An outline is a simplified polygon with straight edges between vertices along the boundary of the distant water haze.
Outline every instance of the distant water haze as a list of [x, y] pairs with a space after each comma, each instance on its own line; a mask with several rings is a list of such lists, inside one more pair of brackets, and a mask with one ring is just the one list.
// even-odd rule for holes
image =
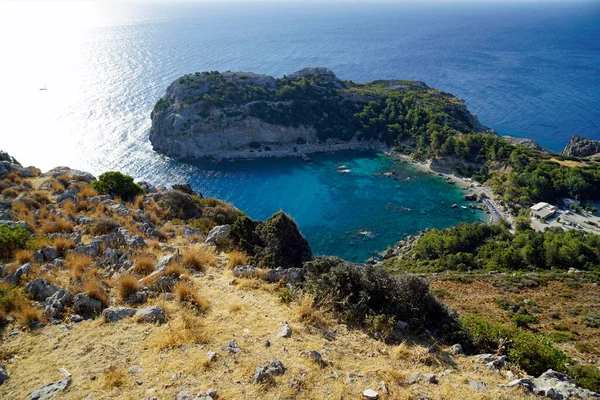
[[[575, 133], [600, 140], [600, 2], [567, 2], [432, 4], [383, 3], [376, 5], [360, 2], [318, 4], [286, 3], [205, 3], [37, 2], [0, 3], [0, 67], [1, 111], [0, 146], [25, 164], [47, 169], [64, 164], [97, 174], [107, 170], [118, 170], [160, 184], [190, 179], [199, 190], [235, 202], [256, 219], [289, 205], [255, 197], [250, 186], [221, 187], [230, 181], [213, 179], [215, 172], [199, 164], [174, 161], [152, 151], [148, 138], [151, 110], [170, 82], [186, 73], [208, 70], [241, 70], [282, 76], [307, 66], [328, 66], [341, 78], [360, 82], [378, 79], [416, 79], [461, 97], [482, 122], [503, 134], [535, 138], [542, 146], [559, 152]], [[416, 225], [399, 220], [390, 228], [397, 233], [384, 238], [389, 244], [403, 233], [415, 233]], [[295, 217], [303, 230], [309, 230], [308, 213], [300, 212]], [[313, 235], [312, 247], [327, 248], [322, 242], [317, 245]], [[340, 227], [350, 215], [336, 220]], [[273, 210], [262, 207], [260, 201], [270, 204]], [[244, 202], [247, 196], [254, 196], [255, 202]], [[262, 191], [261, 196], [278, 196]], [[458, 214], [453, 223], [463, 219]], [[321, 179], [313, 173], [311, 180]]]

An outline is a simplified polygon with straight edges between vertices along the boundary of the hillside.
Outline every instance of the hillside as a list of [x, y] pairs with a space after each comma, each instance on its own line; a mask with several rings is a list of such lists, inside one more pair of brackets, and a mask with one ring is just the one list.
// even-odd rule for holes
[[[589, 367], [568, 367], [569, 357], [537, 335], [468, 316], [473, 310], [458, 317], [440, 302], [442, 290], [436, 282], [436, 300], [425, 281], [413, 275], [392, 276], [376, 265], [354, 265], [332, 257], [315, 257], [293, 221], [281, 212], [264, 221], [253, 221], [229, 204], [205, 198], [183, 183], [163, 192], [144, 182], [136, 185], [130, 177], [113, 171], [96, 178], [87, 173], [62, 167], [44, 173], [8, 160], [0, 162], [2, 266], [0, 292], [1, 353], [0, 394], [3, 398], [155, 398], [159, 399], [314, 398], [478, 398], [505, 399], [574, 394], [597, 396], [578, 387], [561, 372], [544, 372], [550, 368], [571, 374], [581, 384], [594, 390], [598, 383]], [[456, 299], [462, 291], [453, 294], [451, 304], [471, 304]]]

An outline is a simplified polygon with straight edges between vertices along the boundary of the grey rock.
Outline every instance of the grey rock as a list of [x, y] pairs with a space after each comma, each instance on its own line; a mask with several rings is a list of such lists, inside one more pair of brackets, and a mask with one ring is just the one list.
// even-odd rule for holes
[[20, 267], [14, 272], [11, 274], [7, 275], [4, 279], [7, 283], [15, 285], [19, 284], [20, 281], [22, 276], [27, 274], [31, 272], [31, 265], [30, 263], [26, 263]]
[[527, 138], [520, 138], [508, 136], [502, 136], [501, 138], [506, 141], [512, 144], [522, 146], [539, 151], [544, 151], [544, 149], [535, 141], [531, 139]]
[[2, 365], [0, 365], [0, 386], [6, 381], [9, 379], [10, 379], [10, 377], [6, 371], [5, 367]]
[[156, 271], [163, 271], [170, 265], [174, 263], [181, 262], [183, 257], [179, 254], [166, 254], [168, 255], [163, 255], [158, 262], [156, 266]]
[[365, 389], [362, 394], [364, 398], [373, 400], [377, 400], [379, 397], [379, 393], [372, 389]]
[[97, 243], [102, 246], [109, 247], [115, 247], [122, 246], [125, 242], [125, 237], [121, 233], [117, 231], [117, 232], [110, 233], [92, 238], [91, 244]]
[[438, 382], [437, 378], [434, 374], [426, 373], [425, 374], [418, 372], [414, 372], [406, 383], [411, 384], [420, 383], [418, 382], [424, 383], [437, 384]]
[[498, 370], [503, 368], [506, 364], [507, 356], [499, 356], [494, 360], [486, 364], [486, 368], [493, 370]]
[[137, 365], [136, 366], [132, 366], [129, 370], [129, 373], [132, 374], [139, 374], [143, 372], [143, 368], [141, 366]]
[[68, 254], [71, 253], [75, 254], [86, 255], [93, 258], [97, 257], [100, 253], [101, 248], [99, 242], [93, 242], [89, 245], [84, 245], [80, 243], [80, 244], [71, 250], [68, 251]]
[[181, 231], [181, 236], [186, 237], [186, 238], [195, 235], [199, 236], [203, 234], [202, 233], [199, 229], [187, 226], [188, 225], [184, 225]]
[[223, 345], [221, 349], [227, 352], [235, 354], [239, 353], [241, 350], [238, 344], [235, 340], [232, 340]]
[[219, 248], [226, 248], [230, 246], [232, 242], [232, 240], [229, 235], [230, 233], [230, 225], [220, 225], [214, 227], [208, 234], [204, 243], [215, 246]]
[[311, 350], [309, 351], [301, 353], [309, 357], [322, 368], [326, 367], [327, 363], [323, 360], [321, 354], [315, 350]]
[[42, 249], [42, 252], [46, 261], [50, 262], [52, 261], [58, 257], [58, 253], [56, 249], [53, 247], [49, 246]]
[[39, 263], [43, 263], [45, 260], [44, 254], [43, 254], [41, 250], [38, 250], [33, 253], [33, 258], [35, 262]]
[[565, 148], [562, 153], [564, 155], [578, 157], [584, 157], [593, 156], [600, 153], [600, 140], [594, 140], [583, 137], [582, 136], [574, 135], [569, 142]]
[[215, 351], [209, 350], [206, 355], [206, 359], [210, 361], [215, 361], [217, 358], [217, 353]]
[[450, 350], [453, 354], [457, 355], [461, 355], [464, 354], [463, 348], [462, 348], [461, 344], [458, 344], [458, 343], [451, 346]]
[[138, 183], [146, 193], [156, 193], [157, 191], [156, 187], [148, 182], [146, 181], [141, 181]]
[[486, 392], [488, 389], [487, 390], [487, 385], [485, 382], [477, 380], [473, 380], [469, 379], [468, 382], [472, 389], [476, 391]]
[[166, 315], [165, 311], [161, 308], [157, 306], [148, 306], [138, 310], [135, 314], [135, 317], [141, 319], [145, 322], [162, 324], [162, 323], [166, 322]]
[[255, 372], [253, 378], [253, 383], [260, 383], [269, 380], [273, 376], [279, 376], [285, 374], [285, 369], [281, 361], [276, 360], [274, 361], [269, 361], [261, 366], [256, 367]]
[[248, 265], [239, 265], [235, 267], [234, 267], [232, 271], [232, 275], [235, 277], [242, 278], [257, 278], [259, 269], [255, 267]]
[[91, 297], [85, 293], [78, 293], [73, 300], [73, 310], [79, 314], [88, 316], [99, 314], [102, 310], [103, 305], [100, 301], [96, 299]]
[[69, 200], [76, 202], [77, 200], [78, 191], [74, 189], [67, 189], [62, 193], [57, 196], [56, 201], [59, 203]]
[[65, 391], [71, 383], [71, 377], [66, 379], [57, 381], [46, 385], [40, 388], [33, 391], [30, 395], [30, 400], [45, 400], [53, 398], [57, 393]]
[[290, 326], [286, 323], [281, 327], [281, 328], [277, 334], [278, 337], [288, 338], [292, 336], [292, 330]]
[[301, 282], [304, 278], [306, 272], [304, 268], [300, 268], [294, 267], [285, 269], [281, 267], [276, 268], [268, 270], [262, 278], [265, 281], [273, 283], [282, 281], [284, 283], [296, 283]]
[[133, 316], [136, 312], [136, 309], [132, 308], [124, 307], [108, 307], [102, 311], [102, 315], [107, 322], [115, 322], [125, 318]]
[[26, 290], [31, 296], [34, 300], [39, 301], [45, 301], [49, 297], [53, 295], [61, 289], [60, 287], [51, 283], [44, 279], [40, 278], [36, 278], [25, 285]]
[[70, 317], [70, 321], [73, 323], [78, 323], [83, 321], [84, 319], [81, 315], [75, 314]]

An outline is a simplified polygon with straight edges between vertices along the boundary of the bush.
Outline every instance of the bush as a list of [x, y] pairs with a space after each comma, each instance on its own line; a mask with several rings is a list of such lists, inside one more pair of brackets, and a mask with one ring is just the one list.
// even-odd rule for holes
[[600, 370], [595, 366], [578, 364], [573, 366], [569, 370], [569, 375], [576, 380], [577, 384], [580, 386], [597, 393], [600, 392]]
[[533, 316], [529, 315], [521, 314], [515, 314], [511, 319], [512, 322], [518, 327], [528, 328], [529, 324], [536, 323], [538, 322], [537, 318]]
[[103, 235], [107, 234], [120, 226], [119, 222], [114, 219], [106, 217], [102, 217], [94, 220], [86, 226], [86, 232], [94, 236]]
[[470, 316], [462, 319], [463, 326], [469, 337], [472, 344], [478, 352], [505, 353], [509, 360], [517, 365], [531, 375], [538, 376], [550, 368], [562, 372], [566, 372], [565, 364], [569, 359], [562, 351], [554, 347], [545, 337], [526, 332], [514, 327], [508, 327], [487, 321], [484, 317]]
[[383, 267], [355, 265], [336, 257], [319, 257], [312, 261], [305, 263], [307, 270], [305, 289], [313, 294], [317, 305], [330, 304], [336, 313], [342, 317], [347, 323], [366, 326], [373, 332], [385, 338], [390, 336], [392, 327], [399, 321], [405, 321], [413, 331], [422, 331], [427, 329], [435, 335], [443, 338], [455, 340], [455, 334], [460, 332], [460, 326], [443, 305], [436, 300], [430, 292], [428, 284], [424, 280], [412, 275], [391, 276]]
[[6, 224], [0, 224], [0, 259], [6, 260], [11, 259], [16, 251], [25, 247], [30, 236], [30, 233], [27, 229], [20, 225], [14, 224], [12, 227]]
[[197, 218], [202, 217], [202, 212], [199, 206], [195, 200], [195, 197], [177, 190], [172, 190], [161, 194], [157, 204], [164, 214], [170, 219], [179, 219], [186, 220], [192, 218]]
[[91, 183], [92, 188], [99, 192], [100, 194], [117, 196], [127, 201], [132, 200], [135, 196], [143, 193], [142, 187], [134, 182], [132, 177], [116, 171], [110, 171], [104, 173], [99, 176], [98, 180]]

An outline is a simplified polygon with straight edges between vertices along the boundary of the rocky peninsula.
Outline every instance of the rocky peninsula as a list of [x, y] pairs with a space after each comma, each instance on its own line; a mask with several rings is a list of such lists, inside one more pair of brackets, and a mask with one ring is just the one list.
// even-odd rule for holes
[[410, 141], [414, 133], [426, 129], [427, 124], [436, 124], [457, 132], [483, 132], [488, 130], [467, 109], [463, 101], [450, 94], [432, 88], [419, 81], [383, 80], [360, 84], [340, 79], [328, 68], [307, 68], [281, 78], [246, 72], [204, 72], [186, 75], [174, 81], [167, 89], [165, 96], [157, 102], [151, 115], [152, 125], [150, 140], [155, 150], [176, 158], [244, 158], [301, 156], [308, 153], [356, 149], [386, 149], [401, 141]]

